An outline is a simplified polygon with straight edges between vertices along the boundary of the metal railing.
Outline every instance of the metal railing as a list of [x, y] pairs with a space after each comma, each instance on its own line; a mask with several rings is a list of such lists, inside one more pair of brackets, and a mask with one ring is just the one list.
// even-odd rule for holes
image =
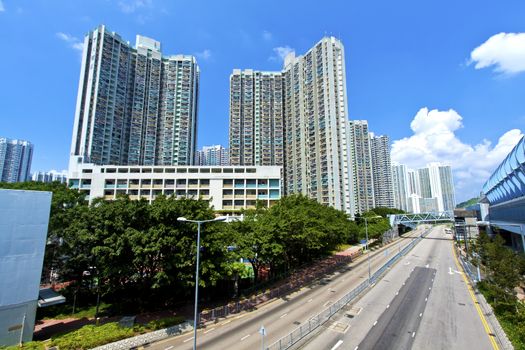
[[365, 281], [318, 314], [312, 317], [300, 326], [287, 335], [279, 339], [266, 348], [266, 350], [283, 350], [288, 349], [327, 321], [347, 304], [354, 299], [370, 286], [376, 283], [387, 270], [389, 268], [403, 256], [407, 254], [418, 242], [430, 232], [431, 228], [429, 228], [411, 242], [389, 260], [371, 276], [370, 280]]
[[361, 255], [362, 251], [359, 250], [354, 254], [347, 256], [332, 256], [319, 262], [320, 266], [315, 269], [310, 267], [306, 268], [290, 281], [276, 288], [254, 295], [249, 298], [225, 305], [209, 310], [202, 311], [199, 315], [199, 324], [201, 325], [211, 321], [216, 321], [221, 318], [224, 318], [232, 314], [236, 314], [246, 310], [250, 310], [263, 303], [271, 299], [279, 297], [288, 293], [293, 290], [301, 287], [325, 275], [330, 273], [347, 264], [353, 261], [356, 257]]

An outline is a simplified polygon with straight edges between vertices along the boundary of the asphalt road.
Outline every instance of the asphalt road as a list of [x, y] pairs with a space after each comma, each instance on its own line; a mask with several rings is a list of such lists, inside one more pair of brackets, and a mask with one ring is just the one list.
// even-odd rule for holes
[[[357, 261], [352, 263], [344, 270], [326, 277], [320, 281], [282, 298], [277, 299], [262, 306], [255, 311], [244, 313], [198, 330], [197, 345], [199, 349], [257, 349], [261, 347], [261, 335], [257, 332], [263, 324], [268, 332], [264, 343], [268, 345], [286, 335], [300, 324], [318, 313], [340, 298], [368, 277], [368, 267], [366, 257], [362, 257]], [[379, 250], [371, 253], [371, 265], [372, 273], [379, 268], [390, 258], [420, 234], [423, 230], [419, 229]], [[146, 349], [157, 350], [165, 350], [192, 349], [193, 333], [185, 334], [145, 346]]]
[[494, 349], [489, 331], [485, 328], [481, 315], [467, 287], [466, 281], [454, 255], [451, 237], [445, 234], [442, 226], [436, 228], [402, 259], [369, 291], [359, 300], [343, 309], [328, 322], [312, 337], [297, 346], [306, 349], [444, 349], [469, 349], [483, 350]]

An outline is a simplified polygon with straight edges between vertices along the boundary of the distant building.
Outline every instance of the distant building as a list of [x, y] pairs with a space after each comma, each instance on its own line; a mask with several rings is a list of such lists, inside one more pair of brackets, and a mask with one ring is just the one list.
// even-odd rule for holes
[[390, 147], [389, 137], [385, 135], [377, 136], [370, 132], [370, 140], [373, 177], [374, 179], [374, 191], [375, 207], [383, 207], [394, 208], [393, 178], [392, 173]]
[[49, 183], [54, 182], [67, 183], [67, 172], [63, 172], [59, 173], [60, 172], [52, 171], [47, 172], [37, 171], [39, 172], [34, 172], [31, 177], [32, 182], [38, 182]]
[[372, 162], [371, 141], [370, 134], [368, 128], [368, 122], [365, 120], [349, 120], [349, 128], [351, 155], [351, 163], [353, 167], [353, 180], [355, 192], [354, 194], [356, 213], [362, 213], [367, 212], [375, 207], [374, 178]]
[[437, 198], [439, 211], [453, 211], [455, 207], [455, 197], [453, 181], [451, 168], [449, 165], [445, 165], [438, 163], [432, 163], [427, 166], [429, 170], [430, 185], [432, 197]]
[[173, 196], [180, 198], [201, 198], [209, 201], [215, 210], [225, 212], [237, 212], [243, 209], [254, 209], [257, 202], [269, 207], [281, 198], [281, 167], [275, 166], [109, 166], [98, 166], [91, 164], [82, 164], [72, 171], [70, 169], [69, 187], [86, 193], [89, 200], [100, 197], [111, 201], [121, 194], [127, 195], [132, 199], [145, 199], [152, 202], [158, 195]]
[[85, 35], [70, 157], [70, 168], [79, 163], [92, 163], [100, 165], [190, 165], [194, 162], [197, 131], [197, 111], [199, 84], [199, 69], [195, 57], [184, 55], [162, 56], [160, 42], [143, 36], [137, 35], [135, 47], [114, 32], [102, 25]]
[[423, 212], [434, 212], [453, 211], [455, 204], [455, 195], [451, 167], [438, 163], [431, 163], [427, 167], [415, 170], [409, 169], [404, 165], [396, 164], [392, 166], [394, 195], [396, 208], [410, 212], [416, 213]]
[[32, 158], [33, 146], [30, 142], [21, 140], [11, 139], [0, 137], [0, 182], [23, 182], [29, 180]]
[[229, 165], [229, 150], [220, 145], [214, 145], [212, 146], [205, 146], [200, 150], [196, 152], [195, 162], [194, 164], [198, 166], [225, 166]]
[[31, 341], [34, 329], [37, 305], [39, 300], [39, 291], [48, 227], [52, 192], [34, 191], [4, 190], [0, 189], [0, 313], [0, 346], [16, 345], [21, 340], [25, 342]]

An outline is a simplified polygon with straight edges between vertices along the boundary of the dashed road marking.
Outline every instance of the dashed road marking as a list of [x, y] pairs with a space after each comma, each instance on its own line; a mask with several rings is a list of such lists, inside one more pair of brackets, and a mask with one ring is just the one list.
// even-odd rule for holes
[[388, 309], [390, 307], [389, 303], [386, 307]]
[[221, 324], [223, 325], [227, 324], [231, 322], [231, 320], [227, 320], [229, 321], [225, 321], [224, 323]]
[[169, 346], [165, 348], [165, 350], [169, 350], [173, 348], [175, 346], [171, 345], [173, 346]]
[[420, 312], [419, 317], [422, 317], [422, 313], [421, 314]]
[[211, 329], [204, 331], [203, 334], [206, 334], [214, 330], [215, 330], [215, 328], [211, 328]]
[[183, 343], [185, 343], [189, 341], [194, 339], [194, 337], [190, 337], [192, 338], [189, 338], [183, 341]]
[[412, 338], [414, 338], [416, 333], [417, 332], [413, 332], [412, 334]]
[[309, 303], [313, 301], [313, 299], [310, 299], [306, 302]]
[[378, 321], [376, 320], [373, 325], [374, 327], [376, 325]]
[[248, 338], [251, 334], [247, 334], [249, 335], [245, 335], [245, 336], [241, 338], [241, 342], [242, 341]]
[[339, 340], [331, 349], [332, 350], [334, 350], [338, 348], [343, 342], [343, 340]]
[[286, 315], [287, 317], [287, 313], [286, 313], [282, 315], [278, 318], [282, 318], [281, 319], [285, 317]]

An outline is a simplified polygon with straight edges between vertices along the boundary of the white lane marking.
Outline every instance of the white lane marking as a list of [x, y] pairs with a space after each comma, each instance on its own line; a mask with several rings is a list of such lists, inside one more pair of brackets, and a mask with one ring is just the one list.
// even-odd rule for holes
[[449, 272], [447, 272], [451, 275], [455, 274], [454, 273], [453, 274], [452, 269], [453, 268], [449, 267]]
[[169, 350], [173, 348], [175, 346], [169, 346], [165, 348], [165, 350]]
[[339, 340], [331, 349], [332, 350], [334, 350], [338, 348], [343, 342], [343, 340]]
[[422, 313], [421, 314], [420, 312], [419, 317], [422, 317]]
[[185, 343], [189, 341], [194, 339], [194, 337], [190, 337], [192, 338], [189, 338], [183, 341], [183, 343]]
[[412, 334], [412, 338], [414, 338], [416, 333], [417, 332], [413, 332]]
[[424, 267], [429, 268], [429, 264], [425, 264], [427, 265]]
[[358, 349], [358, 346], [357, 346], [353, 349], [356, 350]]
[[249, 334], [241, 338], [241, 342], [242, 341], [246, 339], [251, 335]]
[[403, 287], [405, 284], [405, 282], [403, 282]]
[[285, 317], [286, 315], [287, 317], [287, 313], [284, 314], [280, 316], [281, 319]]
[[390, 307], [389, 303], [386, 307], [388, 309]]
[[331, 301], [327, 301], [327, 302], [323, 304], [323, 307], [325, 307], [331, 304], [332, 302]]
[[396, 292], [396, 294], [397, 296], [399, 292]]
[[215, 328], [211, 328], [211, 329], [204, 331], [203, 334], [206, 334], [214, 330], [215, 330]]
[[373, 325], [374, 327], [376, 325], [378, 321], [376, 320]]
[[428, 298], [425, 298], [425, 302], [427, 302]]
[[306, 302], [309, 303], [313, 301], [313, 299], [310, 299]]
[[229, 321], [225, 321], [224, 323], [221, 324], [223, 325], [227, 324], [231, 322], [231, 320], [227, 320]]
[[432, 283], [434, 280], [435, 279], [432, 279]]

